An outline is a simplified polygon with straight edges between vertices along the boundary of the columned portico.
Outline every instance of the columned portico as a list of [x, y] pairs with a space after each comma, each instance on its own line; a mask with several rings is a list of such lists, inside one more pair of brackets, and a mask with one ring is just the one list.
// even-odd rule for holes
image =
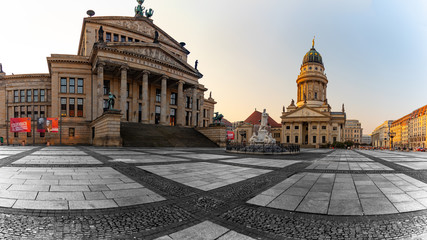
[[121, 75], [120, 94], [120, 109], [122, 112], [122, 121], [126, 120], [126, 111], [127, 93], [127, 72], [129, 68], [127, 66], [123, 66], [119, 69], [121, 70]]
[[161, 80], [161, 107], [160, 124], [163, 125], [168, 125], [167, 118], [168, 107], [167, 102], [167, 81], [168, 77], [164, 75]]
[[149, 106], [148, 87], [148, 79], [150, 72], [145, 70], [146, 71], [143, 71], [142, 90], [142, 115], [141, 119], [142, 123], [149, 123]]

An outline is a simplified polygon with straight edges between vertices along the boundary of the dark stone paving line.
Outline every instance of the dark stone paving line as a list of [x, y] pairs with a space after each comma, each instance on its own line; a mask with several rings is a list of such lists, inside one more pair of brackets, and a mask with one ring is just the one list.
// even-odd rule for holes
[[8, 166], [10, 164], [24, 157], [42, 149], [45, 146], [40, 146], [42, 147], [36, 147], [33, 149], [25, 151], [21, 153], [15, 154], [6, 158], [0, 159], [0, 167]]
[[321, 239], [396, 239], [409, 238], [415, 235], [419, 235], [427, 232], [427, 214], [408, 214], [383, 216], [378, 219], [367, 217], [318, 217], [316, 214], [304, 215], [292, 212], [285, 214], [269, 209], [247, 205], [238, 207], [221, 215], [224, 220], [226, 225], [240, 225], [258, 231], [261, 235], [272, 236], [276, 239], [311, 239], [314, 237]]
[[10, 164], [11, 167], [35, 167], [52, 168], [75, 168], [94, 167], [103, 167], [105, 166], [101, 163], [99, 164]]

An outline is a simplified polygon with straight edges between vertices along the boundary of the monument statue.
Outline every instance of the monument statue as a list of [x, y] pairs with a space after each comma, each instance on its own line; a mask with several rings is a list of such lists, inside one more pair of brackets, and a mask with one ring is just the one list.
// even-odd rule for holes
[[137, 0], [137, 1], [139, 5], [136, 7], [135, 8], [135, 15], [136, 13], [135, 17], [144, 17], [144, 9], [146, 8], [141, 5], [144, 3], [144, 0]]
[[221, 124], [221, 122], [224, 116], [221, 114], [218, 113], [220, 112], [215, 112], [215, 116], [213, 118], [213, 123]]
[[342, 104], [342, 112], [345, 112], [344, 104]]
[[147, 18], [149, 18], [153, 16], [154, 12], [154, 10], [150, 8], [150, 9], [145, 11], [145, 14]]
[[195, 63], [195, 69], [198, 70], [198, 60], [196, 60]]
[[159, 35], [158, 31], [155, 31], [155, 35], [153, 43], [159, 43]]
[[98, 31], [98, 41], [100, 42], [104, 42], [104, 31], [102, 25]]
[[107, 109], [109, 110], [113, 110], [114, 108], [115, 100], [113, 100], [117, 97], [115, 95], [110, 92], [109, 93], [109, 97], [107, 102], [108, 104]]
[[261, 124], [259, 128], [258, 132], [254, 132], [253, 136], [250, 138], [249, 143], [253, 145], [260, 144], [274, 144], [277, 142], [276, 141], [271, 135], [267, 127], [268, 121], [268, 114], [266, 113], [266, 109], [264, 109], [261, 119]]
[[2, 64], [0, 62], [0, 73], [3, 73]]

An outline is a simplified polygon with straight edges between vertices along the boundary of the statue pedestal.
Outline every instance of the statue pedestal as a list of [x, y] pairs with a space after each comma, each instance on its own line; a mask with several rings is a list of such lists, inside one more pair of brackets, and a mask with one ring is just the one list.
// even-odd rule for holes
[[120, 135], [120, 120], [122, 115], [120, 110], [116, 110], [112, 109], [114, 110], [109, 110], [105, 111], [102, 115], [93, 121], [90, 125], [92, 132], [92, 145], [97, 146], [104, 146], [113, 147], [122, 146], [123, 141]]

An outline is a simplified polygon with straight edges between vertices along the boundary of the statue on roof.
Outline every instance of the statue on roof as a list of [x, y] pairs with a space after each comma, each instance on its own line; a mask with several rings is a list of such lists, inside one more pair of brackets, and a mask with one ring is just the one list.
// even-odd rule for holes
[[154, 38], [153, 43], [159, 43], [159, 35], [158, 31], [155, 31], [154, 36], [155, 34]]
[[3, 73], [2, 64], [0, 62], [0, 73]]
[[344, 104], [342, 104], [342, 111], [344, 114], [345, 111]]
[[198, 70], [198, 60], [196, 60], [195, 63], [195, 69]]
[[314, 48], [315, 42], [315, 37], [314, 35], [312, 42], [312, 48]]
[[149, 18], [153, 16], [154, 12], [154, 10], [150, 8], [150, 9], [145, 11], [145, 14], [147, 18]]
[[144, 3], [144, 0], [137, 0], [137, 1], [139, 5], [135, 7], [135, 15], [136, 13], [135, 17], [144, 17], [144, 9], [146, 8], [141, 5]]
[[104, 43], [104, 31], [102, 25], [98, 31], [98, 41], [102, 43], [103, 41]]
[[294, 99], [292, 99], [291, 102], [291, 106], [294, 106], [295, 104]]

